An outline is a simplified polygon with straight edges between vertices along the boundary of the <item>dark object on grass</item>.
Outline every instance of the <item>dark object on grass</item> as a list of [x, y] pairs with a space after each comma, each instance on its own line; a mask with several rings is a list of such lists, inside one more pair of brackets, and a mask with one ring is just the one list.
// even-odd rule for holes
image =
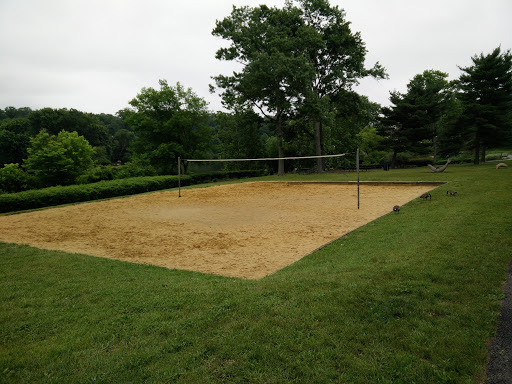
[[438, 173], [442, 172], [446, 169], [448, 165], [451, 161], [449, 158], [447, 162], [446, 163], [446, 164], [441, 167], [437, 168], [433, 166], [430, 164], [426, 165], [429, 167], [430, 171], [434, 173]]
[[445, 193], [450, 196], [455, 196], [457, 193], [458, 192], [453, 190], [449, 190]]
[[400, 206], [396, 205], [393, 207], [393, 210], [395, 213], [399, 213], [400, 209]]
[[426, 192], [427, 193], [424, 193], [419, 197], [426, 200], [429, 198], [431, 199], [432, 197], [430, 193]]

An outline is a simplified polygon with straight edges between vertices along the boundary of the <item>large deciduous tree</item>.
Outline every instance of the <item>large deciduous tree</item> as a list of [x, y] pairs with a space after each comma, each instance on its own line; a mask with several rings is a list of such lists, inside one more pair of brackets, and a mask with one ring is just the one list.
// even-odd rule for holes
[[[284, 9], [270, 8], [264, 5], [255, 8], [245, 7], [234, 7], [230, 16], [217, 22], [212, 34], [232, 42], [229, 47], [219, 49], [216, 54], [217, 59], [237, 62], [244, 65], [240, 72], [235, 72], [230, 76], [220, 75], [214, 78], [218, 87], [222, 89], [223, 104], [232, 109], [241, 106], [255, 108], [274, 122], [278, 148], [278, 157], [284, 157], [283, 133], [285, 119], [296, 106], [296, 101], [301, 95], [312, 69], [303, 54], [303, 50], [297, 48], [297, 44], [301, 42], [299, 30], [303, 23], [299, 12], [288, 3]], [[279, 160], [278, 175], [284, 175], [284, 161]]]
[[[313, 122], [314, 129], [316, 156], [324, 155], [323, 127], [332, 108], [332, 101], [341, 99], [339, 94], [343, 95], [351, 91], [354, 85], [358, 84], [359, 80], [365, 77], [371, 76], [378, 79], [387, 77], [384, 68], [377, 62], [372, 69], [365, 68], [365, 59], [367, 50], [359, 32], [353, 33], [344, 11], [337, 6], [331, 7], [328, 0], [300, 0], [300, 10], [304, 24], [301, 36], [304, 41], [305, 53], [313, 69], [308, 87], [305, 91], [305, 102], [304, 106]], [[322, 158], [317, 158], [317, 170], [320, 172], [324, 170], [324, 163]]]
[[[236, 103], [248, 104], [258, 109], [267, 117], [274, 121], [280, 157], [284, 157], [283, 132], [283, 118], [300, 109], [303, 122], [305, 115], [314, 127], [315, 146], [317, 155], [323, 154], [323, 141], [322, 126], [331, 110], [331, 101], [341, 92], [347, 92], [364, 76], [385, 77], [384, 69], [377, 63], [372, 69], [366, 69], [364, 65], [366, 50], [359, 33], [353, 34], [342, 10], [337, 7], [331, 7], [327, 0], [300, 0], [297, 7], [292, 1], [287, 1], [282, 9], [261, 6], [256, 8], [243, 7], [239, 8], [234, 7], [231, 16], [217, 22], [213, 34], [231, 41], [231, 46], [217, 50], [217, 59], [237, 61], [243, 65], [242, 70], [230, 76], [215, 76], [217, 87], [224, 89], [222, 96], [229, 108]], [[278, 175], [284, 174], [284, 163], [280, 160]], [[323, 171], [323, 162], [319, 160], [318, 169]]]
[[178, 157], [187, 158], [199, 158], [209, 151], [212, 137], [211, 129], [207, 124], [209, 116], [206, 101], [196, 95], [190, 88], [186, 89], [179, 83], [173, 87], [168, 85], [167, 81], [159, 80], [160, 89], [148, 88], [143, 88], [139, 94], [130, 102], [131, 108], [124, 111], [127, 123], [137, 136], [131, 147], [134, 153], [140, 157], [146, 157], [153, 167], [161, 174], [175, 172]]
[[482, 53], [472, 57], [473, 66], [465, 67], [459, 67], [463, 72], [457, 81], [460, 89], [459, 99], [461, 100], [463, 113], [461, 115], [462, 122], [466, 129], [466, 133], [474, 149], [474, 163], [478, 164], [480, 160], [480, 151], [482, 151], [482, 159], [485, 159], [485, 148], [491, 145], [502, 144], [511, 139], [512, 129], [512, 56], [510, 50], [502, 53], [499, 46], [491, 53], [486, 55]]

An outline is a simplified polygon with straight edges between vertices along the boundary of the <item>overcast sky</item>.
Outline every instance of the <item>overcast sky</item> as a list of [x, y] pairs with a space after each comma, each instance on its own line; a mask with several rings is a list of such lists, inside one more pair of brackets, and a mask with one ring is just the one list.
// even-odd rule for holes
[[[211, 35], [215, 22], [229, 15], [233, 6], [264, 4], [283, 7], [283, 0], [0, 0], [0, 109], [7, 106], [39, 108], [73, 108], [86, 112], [113, 114], [127, 106], [143, 87], [158, 87], [158, 79], [166, 79], [171, 86], [179, 82], [209, 102], [209, 107], [213, 112], [222, 109], [219, 97], [208, 92], [212, 76], [231, 73], [234, 67], [229, 63], [214, 59], [216, 50], [227, 42]], [[403, 92], [411, 78], [427, 69], [436, 69], [449, 73], [452, 80], [461, 74], [457, 66], [469, 66], [474, 54], [489, 53], [499, 45], [503, 50], [512, 49], [512, 0], [344, 0], [330, 0], [344, 10], [354, 32], [360, 32], [368, 50], [366, 66], [371, 67], [378, 60], [391, 76], [389, 80], [364, 80], [357, 90], [375, 102], [388, 105], [389, 92], [395, 90]]]

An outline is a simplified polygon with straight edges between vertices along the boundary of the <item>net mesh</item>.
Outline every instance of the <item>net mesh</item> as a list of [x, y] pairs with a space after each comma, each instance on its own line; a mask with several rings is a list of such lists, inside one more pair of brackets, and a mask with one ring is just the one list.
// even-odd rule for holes
[[229, 170], [266, 169], [270, 173], [277, 172], [278, 161], [283, 159], [285, 166], [285, 172], [302, 173], [311, 173], [316, 172], [316, 165], [317, 159], [332, 159], [331, 161], [339, 162], [339, 159], [347, 155], [346, 153], [341, 154], [314, 156], [293, 156], [289, 157], [241, 158], [211, 159], [183, 159], [189, 172], [203, 172]]

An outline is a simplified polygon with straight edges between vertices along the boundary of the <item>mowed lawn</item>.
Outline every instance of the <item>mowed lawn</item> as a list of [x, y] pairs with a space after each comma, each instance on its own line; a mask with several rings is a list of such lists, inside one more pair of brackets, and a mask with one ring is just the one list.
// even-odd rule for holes
[[[391, 213], [355, 231], [286, 268], [260, 280], [243, 280], [127, 263], [89, 256], [39, 250], [25, 246], [0, 244], [0, 383], [128, 383], [221, 383], [278, 383], [289, 382], [312, 383], [480, 383], [484, 379], [488, 345], [495, 333], [507, 268], [512, 256], [512, 163], [508, 162], [510, 169], [495, 170], [493, 163], [482, 165], [450, 165], [443, 174], [431, 174], [426, 168], [361, 173], [361, 180], [417, 180], [450, 182], [431, 192], [432, 200], [414, 200], [404, 206], [399, 214]], [[355, 174], [326, 174], [307, 176], [286, 176], [284, 180], [355, 180]], [[446, 195], [448, 189], [455, 189], [459, 194], [453, 198]]]

